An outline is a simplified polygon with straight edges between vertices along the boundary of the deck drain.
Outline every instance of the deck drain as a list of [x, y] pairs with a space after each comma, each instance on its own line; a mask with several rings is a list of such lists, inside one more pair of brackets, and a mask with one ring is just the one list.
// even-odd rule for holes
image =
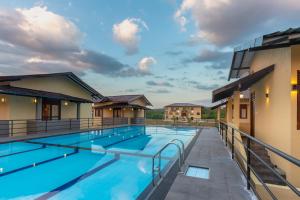
[[209, 168], [200, 167], [196, 166], [189, 166], [186, 171], [185, 175], [187, 176], [199, 178], [205, 179], [209, 179]]

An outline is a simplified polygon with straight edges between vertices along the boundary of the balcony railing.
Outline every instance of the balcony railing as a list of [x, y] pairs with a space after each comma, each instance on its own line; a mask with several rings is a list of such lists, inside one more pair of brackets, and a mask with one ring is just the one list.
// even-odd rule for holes
[[53, 120], [26, 119], [12, 120], [0, 120], [0, 138], [7, 137], [22, 136], [35, 134], [42, 133], [46, 133], [63, 132], [83, 130], [90, 129], [101, 129], [107, 127], [126, 125], [144, 124], [144, 118], [85, 118], [67, 118], [69, 119]]
[[[261, 141], [240, 130], [236, 129], [235, 127], [231, 126], [224, 122], [220, 122], [218, 125], [219, 132], [226, 146], [230, 148], [231, 152], [232, 159], [236, 160], [238, 164], [246, 178], [247, 182], [247, 189], [253, 188], [252, 189], [260, 199], [275, 199], [273, 200], [282, 199], [296, 199], [300, 198], [300, 192], [298, 188], [290, 181], [282, 176], [276, 169], [264, 160], [265, 159], [254, 150], [255, 145], [259, 147], [266, 150], [270, 153], [278, 157], [287, 164], [292, 164], [300, 173], [300, 160], [285, 153], [276, 148]], [[282, 183], [280, 187], [274, 187], [274, 184], [271, 184], [264, 180], [261, 174], [257, 170], [258, 168], [252, 162], [255, 160], [259, 162], [259, 166], [264, 167], [278, 180]], [[262, 186], [259, 191], [259, 186]], [[261, 189], [264, 189], [263, 193]]]

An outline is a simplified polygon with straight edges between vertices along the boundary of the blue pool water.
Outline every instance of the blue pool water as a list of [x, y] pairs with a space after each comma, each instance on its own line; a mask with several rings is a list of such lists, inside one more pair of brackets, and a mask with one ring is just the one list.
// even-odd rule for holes
[[[119, 128], [109, 129], [42, 138], [29, 141], [0, 144], [0, 184], [2, 189], [0, 191], [0, 199], [93, 199], [99, 199], [103, 200], [110, 199], [118, 199], [122, 200], [135, 199], [139, 196], [152, 181], [152, 156], [157, 152], [166, 144], [174, 139], [179, 139], [183, 141], [186, 147], [191, 141], [196, 133], [196, 129], [190, 128], [174, 128], [143, 126], [129, 126]], [[168, 163], [178, 156], [175, 146], [169, 146], [163, 153], [162, 168], [166, 167]], [[58, 145], [66, 145], [63, 147]]]

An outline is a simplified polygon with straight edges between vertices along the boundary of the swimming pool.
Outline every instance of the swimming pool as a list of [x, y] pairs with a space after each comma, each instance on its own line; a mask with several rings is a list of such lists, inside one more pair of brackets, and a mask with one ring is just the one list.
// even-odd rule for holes
[[[184, 142], [185, 148], [189, 145], [196, 134], [197, 130], [193, 128], [177, 128], [142, 126], [128, 126], [124, 127], [85, 132], [28, 140], [28, 141], [8, 143], [0, 145], [0, 199], [99, 199], [103, 200], [110, 199], [122, 199], [122, 200], [139, 198], [141, 194], [152, 182], [152, 158], [163, 146], [174, 139], [178, 139]], [[162, 152], [161, 169], [165, 168], [178, 157], [177, 150], [175, 145], [171, 145]]]

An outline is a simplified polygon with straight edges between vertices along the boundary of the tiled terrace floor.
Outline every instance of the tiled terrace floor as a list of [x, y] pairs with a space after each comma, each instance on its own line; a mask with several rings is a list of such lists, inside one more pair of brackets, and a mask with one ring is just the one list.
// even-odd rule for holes
[[256, 199], [252, 192], [248, 191], [246, 188], [246, 183], [242, 174], [242, 173], [236, 163], [232, 160], [228, 151], [221, 140], [216, 128], [206, 128], [208, 129], [203, 129], [195, 144], [186, 160], [185, 164], [181, 171], [185, 171], [188, 165], [206, 167], [210, 169], [210, 176], [209, 180], [201, 179], [192, 177], [188, 177], [183, 174], [178, 174], [167, 195], [166, 199], [169, 200], [251, 200]]

